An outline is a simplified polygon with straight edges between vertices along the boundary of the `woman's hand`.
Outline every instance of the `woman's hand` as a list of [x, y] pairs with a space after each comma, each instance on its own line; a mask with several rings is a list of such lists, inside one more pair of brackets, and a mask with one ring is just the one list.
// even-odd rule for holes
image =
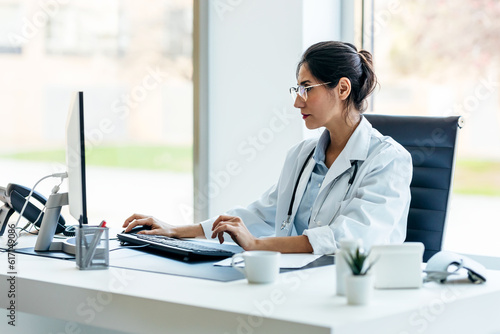
[[220, 215], [215, 221], [212, 227], [212, 238], [218, 237], [220, 243], [223, 243], [224, 239], [223, 234], [224, 232], [229, 234], [234, 242], [235, 242], [245, 250], [263, 250], [278, 251], [284, 253], [309, 253], [314, 252], [307, 236], [303, 235], [299, 236], [277, 237], [259, 238], [254, 237], [247, 228], [243, 221], [240, 217]]
[[224, 240], [223, 233], [225, 232], [229, 234], [234, 242], [244, 249], [247, 250], [255, 249], [258, 239], [253, 236], [249, 231], [243, 221], [240, 217], [220, 215], [215, 221], [212, 227], [213, 235], [212, 233], [212, 238], [218, 237], [220, 243], [222, 244]]
[[140, 214], [134, 214], [126, 219], [123, 225], [124, 228], [126, 228], [124, 232], [128, 232], [132, 229], [137, 226], [151, 226], [151, 230], [144, 230], [137, 233], [139, 234], [147, 234], [164, 235], [170, 237], [174, 237], [174, 226], [161, 221], [151, 216], [144, 215]]

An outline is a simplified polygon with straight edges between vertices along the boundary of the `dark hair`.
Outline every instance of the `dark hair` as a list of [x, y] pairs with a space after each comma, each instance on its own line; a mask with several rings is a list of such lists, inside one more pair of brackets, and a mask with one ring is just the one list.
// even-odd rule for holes
[[362, 114], [366, 110], [367, 106], [366, 98], [373, 92], [377, 83], [377, 79], [373, 69], [372, 56], [369, 51], [363, 50], [358, 52], [356, 47], [349, 43], [334, 41], [318, 42], [311, 46], [306, 50], [297, 66], [296, 77], [298, 77], [300, 67], [304, 64], [306, 64], [311, 74], [321, 82], [330, 82], [327, 86], [330, 88], [335, 88], [342, 77], [348, 78], [351, 83], [351, 93], [347, 99], [345, 115], [347, 117], [351, 105]]

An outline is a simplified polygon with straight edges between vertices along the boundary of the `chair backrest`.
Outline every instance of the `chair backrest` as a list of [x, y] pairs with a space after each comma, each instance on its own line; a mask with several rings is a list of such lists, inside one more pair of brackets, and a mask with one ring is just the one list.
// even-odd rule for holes
[[366, 118], [381, 134], [390, 136], [408, 150], [412, 156], [413, 168], [413, 176], [411, 184], [411, 200], [408, 218], [406, 241], [415, 241], [422, 242], [425, 247], [423, 259], [425, 263], [433, 255], [441, 250], [444, 236], [447, 215], [447, 211], [452, 185], [455, 161], [455, 151], [457, 136], [457, 130], [463, 126], [462, 118], [458, 116], [444, 117], [410, 116], [401, 116], [366, 114]]

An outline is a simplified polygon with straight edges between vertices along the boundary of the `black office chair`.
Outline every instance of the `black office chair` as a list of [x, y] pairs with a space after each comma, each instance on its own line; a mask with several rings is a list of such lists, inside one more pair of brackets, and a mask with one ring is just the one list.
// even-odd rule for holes
[[413, 176], [411, 184], [411, 199], [408, 220], [406, 241], [415, 241], [422, 242], [425, 247], [423, 259], [425, 263], [433, 255], [441, 250], [443, 241], [448, 206], [452, 185], [455, 161], [455, 151], [457, 136], [457, 130], [463, 126], [463, 120], [460, 116], [442, 117], [410, 116], [401, 116], [365, 114], [366, 119], [381, 133], [392, 137], [410, 152], [413, 162]]

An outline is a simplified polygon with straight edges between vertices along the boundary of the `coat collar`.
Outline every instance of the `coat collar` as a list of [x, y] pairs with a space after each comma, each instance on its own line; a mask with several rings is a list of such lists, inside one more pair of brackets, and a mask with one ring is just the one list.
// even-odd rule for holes
[[[318, 198], [325, 189], [329, 188], [331, 182], [351, 167], [351, 162], [356, 160], [363, 161], [367, 158], [370, 143], [372, 126], [362, 115], [360, 123], [349, 139], [344, 149], [328, 171], [323, 182], [318, 195]], [[296, 196], [292, 210], [292, 222], [294, 218], [303, 195], [316, 162], [322, 155], [324, 161], [326, 147], [330, 141], [330, 134], [328, 130], [325, 130], [320, 137], [316, 145], [316, 151], [312, 158], [307, 163], [297, 189]], [[319, 154], [317, 153], [322, 150], [324, 151]]]
[[[372, 126], [365, 117], [361, 116], [361, 120], [360, 123], [351, 136], [345, 147], [330, 168], [323, 182], [323, 187], [328, 184], [351, 167], [351, 163], [355, 161], [363, 161], [367, 158], [369, 149], [372, 130]], [[330, 136], [329, 130], [325, 130], [321, 137]], [[318, 142], [319, 146], [321, 138]], [[321, 149], [318, 146], [317, 149]]]

